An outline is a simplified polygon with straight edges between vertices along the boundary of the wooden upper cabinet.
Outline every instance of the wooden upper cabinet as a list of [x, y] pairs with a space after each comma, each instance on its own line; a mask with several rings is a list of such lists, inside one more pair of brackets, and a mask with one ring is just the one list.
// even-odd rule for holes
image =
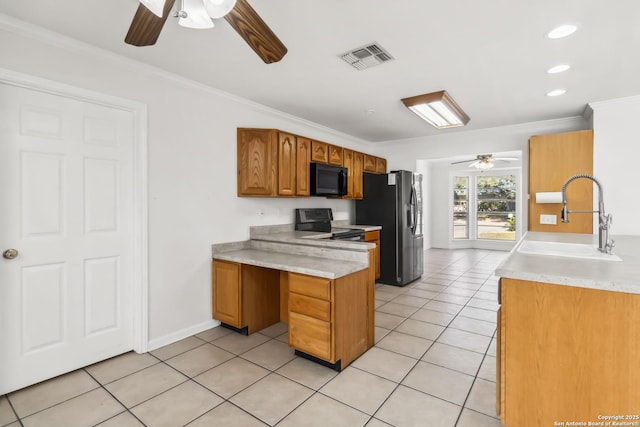
[[342, 166], [343, 162], [343, 148], [341, 147], [329, 144], [328, 147], [328, 163], [333, 165]]
[[[536, 203], [535, 196], [536, 192], [560, 192], [565, 182], [571, 177], [578, 174], [593, 174], [593, 130], [588, 130], [546, 135], [532, 136], [529, 141], [529, 230], [534, 231], [583, 233], [593, 234], [593, 214], [574, 213], [569, 215], [570, 223], [561, 223], [560, 218], [562, 203], [554, 203], [540, 204]], [[588, 179], [579, 179], [568, 185], [566, 194], [569, 210], [594, 210], [593, 193], [594, 183]], [[558, 222], [554, 225], [540, 224], [540, 214], [556, 215]]]
[[354, 151], [346, 148], [343, 148], [343, 166], [347, 168], [347, 177], [348, 181], [347, 190], [347, 194], [343, 196], [343, 198], [350, 199], [354, 198], [353, 197], [354, 167], [353, 163], [354, 159]]
[[351, 199], [361, 199], [363, 195], [363, 172], [386, 173], [386, 160], [381, 158], [349, 149], [274, 129], [237, 128], [237, 196], [292, 197], [310, 197], [310, 163], [315, 162], [343, 166], [348, 169], [348, 193], [342, 198]]
[[237, 129], [237, 190], [238, 196], [276, 196], [276, 185], [277, 177], [276, 173], [277, 161], [277, 131], [270, 129]]
[[296, 155], [296, 196], [310, 196], [310, 165], [312, 144], [310, 139], [298, 136], [296, 143], [297, 150]]
[[329, 152], [328, 148], [329, 144], [319, 141], [312, 141], [312, 146], [311, 161], [313, 162], [328, 163], [329, 159]]
[[363, 174], [364, 158], [364, 154], [359, 152], [354, 152], [353, 159], [353, 199], [363, 199]]
[[296, 154], [297, 149], [296, 142], [296, 136], [282, 132], [278, 132], [278, 195], [283, 196], [296, 196], [296, 173], [297, 169]]
[[366, 172], [376, 172], [376, 157], [371, 155], [365, 154], [364, 155], [364, 161], [363, 170]]

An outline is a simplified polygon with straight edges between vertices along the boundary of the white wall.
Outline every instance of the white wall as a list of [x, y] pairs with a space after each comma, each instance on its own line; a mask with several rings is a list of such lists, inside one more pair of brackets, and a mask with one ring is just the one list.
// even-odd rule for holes
[[528, 141], [530, 136], [571, 131], [590, 128], [589, 122], [580, 116], [563, 119], [471, 131], [450, 133], [408, 140], [392, 141], [377, 144], [375, 154], [386, 157], [389, 169], [399, 169], [418, 170], [425, 174], [424, 197], [425, 205], [425, 247], [434, 247], [447, 248], [452, 247], [449, 230], [447, 230], [450, 189], [449, 175], [451, 170], [443, 160], [453, 158], [461, 159], [465, 157], [472, 158], [479, 153], [522, 152], [522, 176], [521, 189], [523, 196], [521, 222], [526, 224], [527, 212], [528, 176]]
[[150, 298], [149, 315], [151, 348], [172, 341], [211, 324], [211, 296], [210, 247], [212, 243], [247, 240], [251, 225], [293, 223], [293, 208], [314, 206], [333, 207], [336, 219], [350, 219], [353, 202], [321, 198], [301, 199], [237, 198], [236, 193], [236, 127], [258, 127], [277, 128], [367, 152], [371, 150], [361, 141], [274, 111], [99, 50], [95, 48], [33, 28], [27, 29], [0, 27], [0, 67], [118, 97], [140, 101], [148, 105], [149, 247]]
[[[635, 186], [637, 179], [634, 173], [638, 168], [638, 140], [637, 121], [640, 116], [640, 96], [636, 96], [588, 104], [593, 110], [594, 146], [594, 175], [601, 183], [604, 189], [604, 199], [606, 211], [612, 214], [613, 220], [611, 231], [612, 235], [640, 235], [640, 223], [637, 219], [640, 211], [640, 200], [635, 193]], [[593, 195], [597, 198], [596, 190]]]

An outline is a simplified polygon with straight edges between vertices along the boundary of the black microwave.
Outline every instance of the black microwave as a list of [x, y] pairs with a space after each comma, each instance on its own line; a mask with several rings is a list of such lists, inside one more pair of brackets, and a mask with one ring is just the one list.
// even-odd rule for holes
[[348, 177], [347, 168], [331, 165], [311, 162], [310, 167], [310, 173], [311, 195], [316, 196], [341, 196], [347, 194]]

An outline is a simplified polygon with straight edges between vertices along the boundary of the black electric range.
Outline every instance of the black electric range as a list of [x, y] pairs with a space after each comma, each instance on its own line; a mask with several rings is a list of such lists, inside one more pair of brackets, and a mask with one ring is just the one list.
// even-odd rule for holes
[[364, 230], [360, 229], [332, 227], [331, 223], [333, 217], [331, 208], [303, 208], [299, 209], [295, 209], [295, 230], [302, 231], [325, 232], [331, 232], [330, 239], [337, 240], [341, 240], [364, 241]]

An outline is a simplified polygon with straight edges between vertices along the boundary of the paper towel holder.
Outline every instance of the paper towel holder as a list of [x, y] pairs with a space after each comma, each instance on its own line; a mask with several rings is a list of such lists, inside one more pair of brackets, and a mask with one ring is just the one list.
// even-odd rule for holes
[[540, 204], [547, 203], [559, 204], [563, 203], [562, 192], [535, 192], [536, 199], [536, 203]]

